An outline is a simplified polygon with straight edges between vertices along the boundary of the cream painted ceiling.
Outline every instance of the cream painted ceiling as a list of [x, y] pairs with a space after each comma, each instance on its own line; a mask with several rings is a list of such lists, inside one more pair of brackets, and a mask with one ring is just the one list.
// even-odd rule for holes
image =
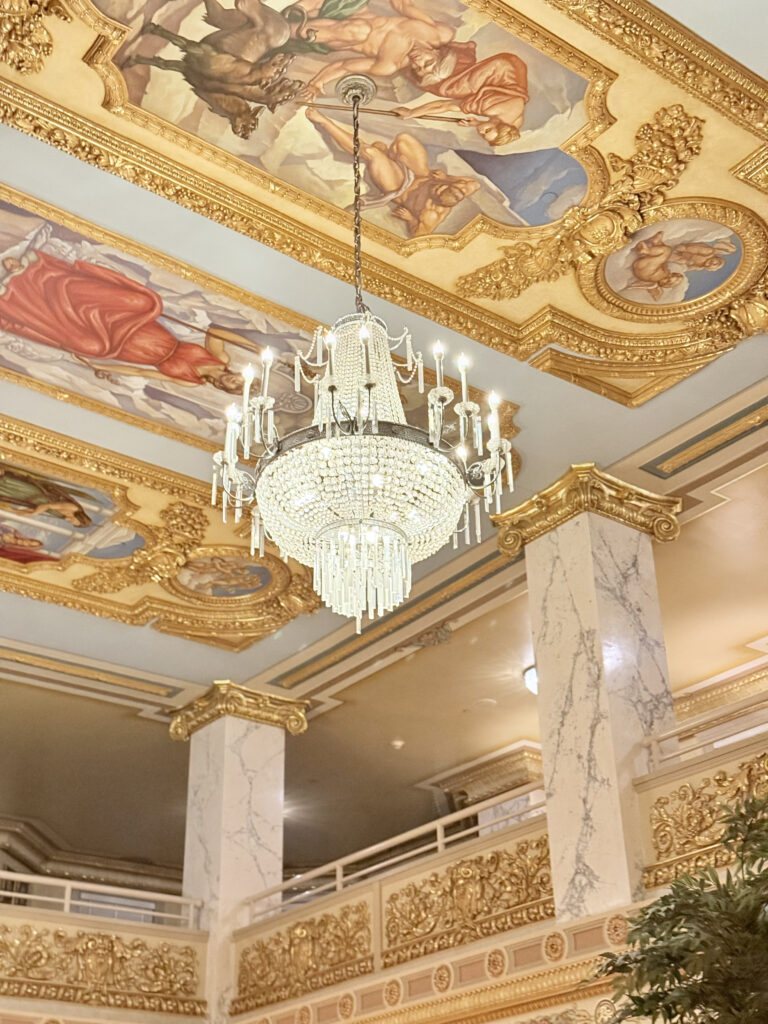
[[[314, 718], [306, 736], [288, 740], [286, 859], [293, 866], [317, 863], [428, 820], [437, 812], [432, 795], [416, 785], [430, 776], [521, 739], [537, 739], [536, 703], [523, 687], [521, 673], [532, 657], [524, 587], [515, 596], [456, 630], [448, 643], [407, 655], [334, 694], [341, 705]], [[179, 866], [182, 858], [186, 747], [169, 742], [165, 723], [139, 718], [131, 708], [0, 681], [0, 815], [43, 821], [73, 850]], [[534, 369], [379, 299], [370, 302], [395, 328], [406, 322], [425, 346], [439, 333], [451, 351], [471, 354], [474, 382], [519, 404], [517, 446], [523, 461], [515, 500], [522, 500], [554, 480], [570, 462], [592, 460], [607, 469], [765, 378], [767, 338], [756, 336], [639, 409], [628, 409]], [[4, 126], [0, 128], [0, 181], [318, 320], [328, 323], [350, 307], [348, 285]], [[678, 689], [749, 662], [757, 652], [748, 646], [768, 635], [767, 469], [762, 468], [726, 485], [726, 503], [686, 523], [679, 542], [656, 550], [659, 582], [673, 684]], [[0, 632], [6, 640], [99, 661], [138, 673], [154, 673], [202, 687], [214, 678], [265, 679], [288, 659], [317, 644], [333, 645], [349, 637], [349, 627], [328, 611], [299, 618], [269, 638], [238, 654], [8, 594], [0, 594]], [[207, 453], [6, 382], [0, 382], [0, 413], [202, 480], [208, 477]], [[738, 7], [667, 0], [660, 6], [764, 75], [763, 0], [742, 0]], [[422, 578], [444, 566], [453, 556], [448, 550], [419, 569]], [[392, 749], [391, 739], [405, 740], [401, 750]]]

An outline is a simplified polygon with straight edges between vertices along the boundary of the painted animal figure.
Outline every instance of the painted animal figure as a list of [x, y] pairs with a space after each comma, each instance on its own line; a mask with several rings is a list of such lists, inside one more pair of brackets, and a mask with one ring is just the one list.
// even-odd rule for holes
[[307, 16], [297, 4], [281, 13], [269, 7], [261, 0], [236, 0], [235, 8], [224, 8], [215, 0], [205, 0], [205, 20], [217, 29], [200, 40], [187, 39], [155, 23], [147, 23], [141, 32], [159, 36], [179, 48], [184, 53], [180, 60], [136, 54], [127, 59], [125, 66], [146, 65], [181, 73], [192, 89], [215, 113], [228, 119], [234, 133], [247, 140], [256, 127], [264, 108], [274, 111], [278, 105], [294, 98], [304, 84], [285, 77], [294, 55], [284, 50], [292, 39], [310, 39], [302, 34]]

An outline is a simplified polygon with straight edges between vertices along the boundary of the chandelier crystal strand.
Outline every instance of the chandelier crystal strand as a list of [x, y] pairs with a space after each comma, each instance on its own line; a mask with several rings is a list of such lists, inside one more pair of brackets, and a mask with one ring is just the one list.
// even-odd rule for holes
[[[313, 424], [279, 438], [275, 425], [275, 398], [268, 393], [274, 356], [268, 347], [262, 354], [260, 375], [251, 365], [243, 370], [243, 401], [228, 408], [224, 449], [213, 456], [212, 504], [221, 499], [223, 518], [231, 507], [237, 520], [248, 507], [251, 515], [251, 554], [263, 556], [267, 539], [286, 556], [313, 568], [315, 589], [328, 608], [355, 619], [358, 633], [365, 615], [372, 618], [388, 613], [409, 597], [414, 564], [433, 555], [449, 541], [481, 539], [481, 502], [500, 511], [504, 485], [513, 490], [511, 443], [501, 436], [497, 396], [489, 396], [488, 437], [485, 441], [480, 405], [470, 399], [467, 372], [469, 363], [462, 353], [457, 363], [461, 381], [461, 400], [453, 406], [456, 422], [446, 423], [455, 393], [445, 384], [445, 352], [440, 341], [434, 346], [435, 384], [427, 394], [428, 430], [408, 424], [397, 385], [417, 381], [419, 392], [424, 393], [424, 361], [406, 329], [397, 339], [389, 336], [385, 321], [371, 313], [363, 301], [359, 108], [375, 96], [375, 84], [365, 76], [349, 75], [339, 83], [338, 96], [352, 108], [354, 200], [354, 278], [356, 311], [337, 320], [330, 331], [318, 327], [308, 351], [293, 358], [294, 391], [308, 385], [313, 395]], [[396, 365], [392, 353], [403, 351], [403, 363]]]

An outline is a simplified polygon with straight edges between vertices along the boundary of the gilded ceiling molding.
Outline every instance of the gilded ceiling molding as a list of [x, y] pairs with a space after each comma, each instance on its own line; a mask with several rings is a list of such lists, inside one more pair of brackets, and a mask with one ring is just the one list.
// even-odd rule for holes
[[43, 22], [46, 17], [54, 16], [63, 21], [70, 22], [72, 18], [61, 0], [0, 0], [0, 61], [21, 74], [30, 74], [41, 70], [45, 60], [53, 51], [53, 38]]
[[649, 3], [639, 0], [545, 0], [551, 6], [633, 57], [662, 76], [706, 103], [732, 121], [764, 139], [768, 139], [768, 87], [763, 79], [734, 61]]
[[595, 257], [609, 254], [623, 247], [634, 233], [646, 223], [650, 212], [663, 204], [669, 191], [677, 185], [686, 166], [701, 150], [703, 121], [686, 113], [680, 104], [658, 110], [652, 122], [642, 125], [635, 135], [636, 151], [627, 160], [610, 153], [608, 162], [616, 178], [597, 205], [571, 207], [559, 222], [548, 231], [545, 238], [518, 242], [502, 249], [502, 257], [487, 265], [460, 277], [456, 283], [457, 294], [462, 297], [497, 301], [517, 297], [534, 283], [550, 283]]
[[382, 953], [382, 964], [386, 968], [405, 963], [417, 958], [552, 917], [555, 913], [551, 876], [548, 836], [544, 834], [517, 842], [511, 849], [499, 849], [451, 863], [442, 872], [434, 872], [387, 895], [384, 907], [384, 925], [385, 947]]
[[312, 992], [324, 987], [372, 973], [374, 969], [371, 910], [367, 901], [341, 906], [319, 916], [297, 920], [287, 928], [247, 945], [239, 952], [237, 972], [237, 993], [230, 1006], [230, 1012], [235, 1015]]
[[196, 1017], [206, 1016], [206, 1003], [197, 996], [201, 986], [197, 950], [191, 946], [166, 941], [148, 941], [129, 933], [122, 935], [98, 931], [66, 931], [63, 927], [39, 928], [27, 922], [0, 924], [0, 995], [82, 1004], [119, 1010], [168, 1013]]
[[499, 550], [509, 558], [516, 557], [524, 545], [549, 532], [582, 512], [593, 512], [647, 534], [660, 541], [674, 540], [681, 530], [677, 517], [683, 504], [679, 498], [658, 495], [622, 481], [597, 469], [594, 463], [574, 464], [556, 482], [516, 507], [490, 518], [499, 530], [498, 541]]
[[669, 793], [658, 796], [651, 807], [650, 816], [651, 838], [657, 862], [644, 870], [644, 885], [649, 889], [664, 885], [693, 868], [707, 865], [717, 868], [726, 866], [734, 860], [734, 852], [721, 845], [724, 828], [722, 818], [724, 806], [743, 802], [747, 797], [768, 795], [768, 753], [763, 753], [741, 764], [732, 773], [722, 769], [696, 783], [686, 783]]
[[764, 145], [751, 154], [732, 169], [732, 173], [741, 180], [768, 194], [768, 145]]
[[718, 357], [714, 354], [696, 357], [668, 366], [639, 369], [635, 364], [625, 361], [579, 356], [550, 347], [536, 355], [529, 364], [537, 369], [579, 386], [630, 408], [639, 407], [647, 401], [683, 380]]
[[749, 674], [681, 694], [674, 698], [675, 714], [678, 721], [683, 721], [708, 711], [740, 701], [768, 690], [768, 667]]
[[309, 701], [297, 700], [254, 691], [226, 680], [216, 680], [206, 693], [181, 709], [174, 715], [170, 725], [170, 736], [177, 740], [188, 740], [192, 734], [222, 717], [229, 716], [240, 718], [250, 722], [283, 728], [292, 735], [302, 734], [307, 728], [306, 710], [309, 706]]
[[540, 746], [527, 741], [523, 745], [484, 759], [478, 764], [459, 767], [419, 784], [420, 788], [436, 788], [451, 796], [459, 807], [476, 803], [529, 784], [542, 781], [543, 777], [542, 758]]
[[703, 434], [699, 434], [688, 442], [664, 454], [645, 464], [641, 468], [663, 478], [669, 478], [694, 463], [746, 436], [756, 429], [768, 425], [768, 398], [712, 427]]

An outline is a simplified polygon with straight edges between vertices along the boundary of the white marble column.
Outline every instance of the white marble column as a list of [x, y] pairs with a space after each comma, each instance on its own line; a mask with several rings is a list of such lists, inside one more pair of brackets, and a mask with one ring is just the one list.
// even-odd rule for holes
[[283, 816], [285, 729], [295, 734], [306, 729], [305, 704], [250, 691], [226, 681], [218, 681], [209, 692], [176, 715], [170, 731], [175, 738], [190, 739], [190, 751], [183, 884], [183, 894], [202, 901], [200, 927], [210, 933], [206, 982], [210, 1021], [226, 1021], [235, 976], [230, 954], [230, 933], [242, 923], [237, 914], [238, 905], [246, 898], [283, 882]]
[[647, 738], [670, 727], [674, 720], [654, 568], [651, 535], [663, 541], [677, 536], [678, 499], [655, 496], [617, 481], [587, 465], [573, 467], [554, 486], [500, 519], [500, 545], [510, 553], [524, 543], [538, 687], [539, 716], [556, 911], [561, 919], [573, 919], [631, 903], [642, 895], [642, 867], [638, 809], [632, 779], [651, 768]]

